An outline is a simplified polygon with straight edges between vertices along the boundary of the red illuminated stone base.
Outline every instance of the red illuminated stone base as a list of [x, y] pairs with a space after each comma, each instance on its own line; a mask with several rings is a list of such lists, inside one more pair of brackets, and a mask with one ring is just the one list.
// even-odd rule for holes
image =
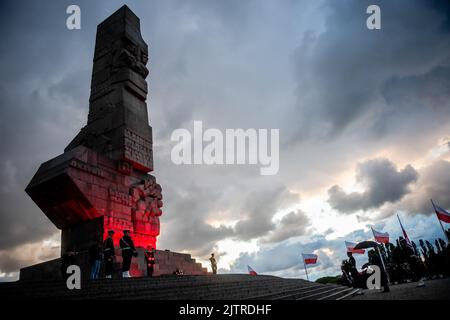
[[160, 217], [162, 213], [162, 190], [154, 176], [134, 170], [124, 173], [120, 169], [123, 163], [114, 161], [89, 148], [79, 146], [53, 159], [42, 164], [25, 190], [57, 228], [61, 229], [63, 234], [61, 250], [63, 254], [68, 247], [74, 247], [78, 251], [87, 250], [90, 244], [100, 238], [104, 239], [108, 230], [112, 229], [116, 232], [114, 240], [118, 243], [124, 229], [129, 229], [136, 247], [149, 247], [156, 248], [156, 240], [160, 232]]
[[[202, 267], [201, 263], [192, 258], [190, 254], [159, 250], [155, 250], [155, 256], [156, 264], [154, 268], [154, 276], [159, 276], [172, 275], [177, 268], [183, 270], [185, 275], [208, 275], [207, 269]], [[61, 263], [61, 259], [56, 259], [20, 269], [20, 281], [45, 281], [62, 280], [60, 269]], [[133, 277], [139, 277], [146, 276], [147, 272], [144, 257], [144, 249], [138, 247], [138, 257], [133, 258], [130, 272]], [[76, 263], [80, 266], [82, 273], [82, 280], [89, 280], [89, 266], [87, 252], [78, 254]], [[121, 278], [121, 264], [122, 260], [120, 254], [119, 249], [114, 269], [114, 278]], [[101, 273], [103, 276], [103, 267]]]

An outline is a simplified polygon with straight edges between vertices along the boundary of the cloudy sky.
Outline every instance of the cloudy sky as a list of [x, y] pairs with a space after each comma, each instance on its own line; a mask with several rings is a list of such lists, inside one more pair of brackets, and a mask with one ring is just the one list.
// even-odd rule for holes
[[[431, 197], [443, 207], [450, 208], [450, 5], [449, 1], [311, 0], [208, 0], [176, 1], [125, 1], [139, 17], [143, 36], [150, 48], [148, 109], [154, 133], [155, 175], [162, 186], [165, 200], [158, 248], [188, 252], [204, 263], [213, 250], [218, 255], [220, 272], [246, 272], [247, 263], [258, 272], [289, 277], [305, 277], [300, 252], [319, 254], [319, 264], [310, 270], [311, 278], [338, 274], [341, 260], [345, 258], [344, 240], [355, 241], [371, 238], [370, 225], [397, 238], [401, 234], [395, 215], [400, 214], [412, 240], [431, 239], [444, 236], [430, 206]], [[0, 211], [0, 280], [14, 280], [19, 268], [55, 257], [59, 254], [59, 232], [24, 192], [25, 187], [41, 163], [62, 153], [64, 148], [86, 123], [96, 26], [124, 3], [115, 1], [2, 1], [0, 5], [0, 25], [2, 44], [0, 48]], [[280, 170], [276, 176], [260, 176], [258, 165], [176, 165], [171, 162], [170, 153], [175, 144], [169, 138], [176, 128], [193, 129], [193, 120], [201, 120], [205, 128], [280, 129]], [[371, 31], [366, 28], [366, 8], [371, 4], [379, 4], [382, 17], [382, 30]], [[67, 30], [65, 23], [68, 4], [78, 4], [81, 9], [81, 30]]]

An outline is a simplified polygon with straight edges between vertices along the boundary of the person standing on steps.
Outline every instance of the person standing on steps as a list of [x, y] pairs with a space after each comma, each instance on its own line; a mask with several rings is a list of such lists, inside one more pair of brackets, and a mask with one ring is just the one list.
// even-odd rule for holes
[[122, 277], [125, 278], [131, 278], [131, 276], [129, 272], [131, 264], [131, 261], [133, 256], [137, 257], [137, 252], [136, 250], [133, 242], [130, 235], [130, 230], [123, 230], [123, 236], [120, 240], [120, 247], [122, 250], [122, 256], [123, 260], [122, 265]]
[[103, 250], [102, 243], [101, 239], [97, 239], [89, 248], [89, 261], [91, 268], [90, 275], [90, 279], [93, 280], [97, 280], [99, 277], [99, 275], [103, 258]]
[[210, 261], [213, 274], [217, 274], [217, 263], [215, 258], [214, 253], [211, 253], [211, 257], [209, 259]]
[[114, 261], [115, 255], [115, 251], [114, 244], [113, 240], [114, 230], [109, 230], [108, 232], [108, 236], [104, 241], [103, 246], [104, 250], [105, 274], [105, 278], [110, 279], [112, 278]]
[[61, 261], [61, 267], [60, 269], [62, 277], [65, 281], [68, 278], [67, 269], [70, 265], [76, 265], [76, 257], [77, 253], [74, 248], [71, 247], [70, 246], [62, 256]]
[[147, 251], [145, 253], [145, 260], [147, 268], [147, 275], [150, 277], [152, 277], [154, 269], [155, 261], [154, 249], [149, 246]]

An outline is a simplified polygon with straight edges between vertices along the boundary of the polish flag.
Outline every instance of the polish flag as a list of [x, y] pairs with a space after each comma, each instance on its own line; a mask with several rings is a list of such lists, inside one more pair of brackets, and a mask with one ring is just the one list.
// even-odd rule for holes
[[254, 271], [250, 266], [246, 266], [248, 267], [248, 271], [249, 275], [257, 276], [255, 275], [257, 275], [256, 271]]
[[380, 243], [385, 243], [383, 244], [389, 243], [389, 234], [387, 232], [383, 233], [384, 232], [379, 232], [375, 230], [372, 228], [373, 235], [376, 241]]
[[306, 265], [311, 264], [316, 264], [317, 262], [318, 256], [314, 254], [302, 254], [302, 255], [304, 262]]
[[434, 209], [439, 220], [448, 223], [450, 223], [450, 213], [444, 209], [438, 206], [433, 203]]
[[353, 248], [357, 245], [356, 244], [351, 242], [345, 241], [346, 249], [347, 247], [347, 252], [350, 252], [356, 254], [364, 254], [365, 252], [365, 250], [363, 249], [355, 249]]
[[410, 246], [408, 247], [413, 248], [412, 243], [409, 238], [401, 222], [399, 215], [397, 213], [398, 220], [402, 230], [403, 236], [406, 241], [407, 246]]

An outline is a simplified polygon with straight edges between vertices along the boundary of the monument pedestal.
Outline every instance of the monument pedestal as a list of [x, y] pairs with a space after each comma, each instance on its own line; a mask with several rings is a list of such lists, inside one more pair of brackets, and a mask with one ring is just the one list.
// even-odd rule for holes
[[[164, 250], [155, 250], [155, 263], [153, 276], [157, 276], [172, 275], [176, 269], [182, 270], [185, 275], [208, 275], [207, 269], [202, 267], [201, 263], [192, 258], [190, 254], [181, 253]], [[43, 281], [62, 280], [61, 269], [61, 259], [59, 258], [20, 269], [20, 281]], [[137, 248], [138, 253], [138, 257], [133, 257], [130, 272], [133, 277], [140, 277], [147, 276], [147, 271], [144, 256], [145, 249], [141, 248]], [[82, 275], [82, 280], [89, 280], [90, 268], [87, 252], [80, 252], [76, 258], [76, 264], [80, 267]], [[113, 278], [117, 279], [122, 277], [122, 258], [118, 249], [114, 266], [114, 271]], [[103, 269], [103, 264], [100, 277], [104, 276]]]

